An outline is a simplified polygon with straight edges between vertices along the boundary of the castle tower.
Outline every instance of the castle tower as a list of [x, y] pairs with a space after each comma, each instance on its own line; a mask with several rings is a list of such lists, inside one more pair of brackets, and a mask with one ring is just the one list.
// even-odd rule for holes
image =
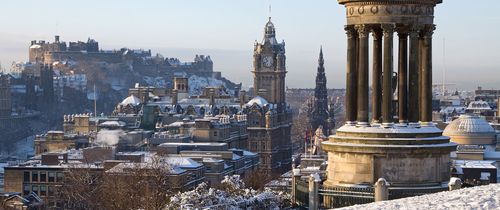
[[[324, 150], [328, 152], [327, 186], [366, 185], [370, 187], [380, 178], [384, 178], [390, 183], [393, 190], [401, 190], [409, 192], [408, 196], [430, 192], [425, 190], [432, 189], [436, 191], [447, 189], [446, 184], [450, 176], [450, 152], [455, 150], [456, 144], [449, 142], [449, 137], [442, 136], [442, 132], [432, 122], [432, 35], [435, 28], [434, 22], [434, 8], [442, 0], [414, 0], [410, 1], [392, 0], [337, 0], [346, 7], [347, 23], [345, 27], [347, 34], [347, 49], [346, 116], [346, 124], [337, 130], [335, 135], [330, 136], [328, 141], [322, 144]], [[372, 120], [369, 119], [369, 46], [369, 34], [373, 35], [372, 98]], [[397, 33], [399, 45], [397, 84], [393, 84], [393, 33]], [[393, 111], [393, 87], [398, 89], [398, 104], [397, 115]]]
[[270, 175], [273, 173], [283, 173], [290, 170], [291, 164], [292, 147], [291, 138], [292, 113], [285, 100], [285, 77], [286, 73], [285, 64], [285, 46], [284, 42], [278, 43], [275, 37], [275, 28], [270, 18], [265, 27], [264, 40], [260, 43], [256, 43], [254, 49], [254, 68], [252, 72], [254, 76], [254, 98], [244, 105], [247, 116], [249, 138], [248, 139], [248, 146], [249, 150], [258, 154], [260, 158], [260, 169], [264, 175]]
[[285, 62], [286, 57], [285, 54], [285, 45], [284, 41], [280, 43], [277, 42], [274, 24], [271, 21], [270, 17], [265, 27], [264, 39], [263, 39], [262, 43], [255, 43], [254, 49], [253, 70], [252, 72], [254, 76], [254, 94], [255, 96], [259, 95], [260, 90], [265, 90], [266, 94], [261, 96], [269, 102], [281, 106], [285, 103], [285, 77], [287, 72]]

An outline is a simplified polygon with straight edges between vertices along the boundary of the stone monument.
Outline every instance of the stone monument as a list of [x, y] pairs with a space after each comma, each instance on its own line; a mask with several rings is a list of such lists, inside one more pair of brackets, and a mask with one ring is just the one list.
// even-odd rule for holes
[[[456, 149], [456, 144], [450, 142], [432, 122], [432, 35], [435, 28], [434, 21], [434, 8], [442, 0], [337, 0], [346, 7], [347, 24], [345, 28], [347, 35], [347, 81], [345, 106], [346, 110], [346, 122], [329, 140], [322, 143], [323, 150], [328, 152], [328, 165], [326, 186], [342, 186], [365, 185], [371, 187], [380, 178], [387, 180], [391, 188], [405, 189], [409, 192], [418, 194], [430, 189], [439, 190], [446, 190], [450, 174], [450, 164], [449, 153]], [[393, 37], [396, 32], [399, 39], [397, 79], [397, 98], [393, 93], [393, 74]], [[369, 116], [369, 37], [370, 33], [373, 37], [372, 94], [371, 120]]]

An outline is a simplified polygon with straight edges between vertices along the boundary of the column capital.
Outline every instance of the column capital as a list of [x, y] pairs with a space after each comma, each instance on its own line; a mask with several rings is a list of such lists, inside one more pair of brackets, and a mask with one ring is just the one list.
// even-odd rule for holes
[[370, 31], [372, 32], [372, 35], [375, 40], [380, 39], [382, 36], [382, 29], [379, 27], [372, 27]]
[[409, 28], [409, 34], [410, 38], [418, 38], [419, 35], [421, 30], [422, 30], [423, 26], [421, 25], [411, 25]]
[[382, 27], [384, 37], [392, 37], [395, 29], [395, 24], [381, 24], [381, 29]]
[[355, 34], [356, 36], [356, 31], [353, 25], [346, 25], [345, 24], [344, 29], [346, 32], [348, 39], [354, 38]]
[[398, 34], [399, 39], [407, 39], [408, 35], [409, 35], [410, 31], [409, 27], [406, 25], [404, 26], [399, 26], [395, 28], [397, 29], [395, 29]]
[[435, 29], [436, 29], [436, 26], [433, 24], [428, 24], [430, 25], [426, 25], [422, 28], [421, 32], [421, 36], [424, 38], [432, 37], [433, 34]]
[[365, 25], [366, 24], [362, 24], [360, 25], [356, 25], [355, 27], [356, 31], [357, 29], [358, 35], [360, 38], [364, 38], [368, 37], [369, 31], [369, 26]]

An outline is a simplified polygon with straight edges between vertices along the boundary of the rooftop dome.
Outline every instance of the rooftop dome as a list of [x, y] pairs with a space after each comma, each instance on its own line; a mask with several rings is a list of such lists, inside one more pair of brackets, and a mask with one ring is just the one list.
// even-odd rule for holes
[[261, 107], [263, 107], [268, 104], [268, 101], [261, 97], [261, 96], [257, 96], [255, 97], [246, 104], [248, 106], [253, 106], [251, 105], [256, 104], [260, 106]]
[[443, 134], [445, 136], [449, 136], [454, 143], [461, 144], [493, 144], [496, 140], [496, 131], [487, 121], [476, 115], [461, 115], [460, 117], [454, 120], [444, 129]]
[[141, 104], [141, 100], [135, 96], [133, 95], [132, 95], [128, 97], [123, 100], [120, 104], [123, 105], [127, 105], [132, 104], [130, 105], [136, 106], [140, 104]]

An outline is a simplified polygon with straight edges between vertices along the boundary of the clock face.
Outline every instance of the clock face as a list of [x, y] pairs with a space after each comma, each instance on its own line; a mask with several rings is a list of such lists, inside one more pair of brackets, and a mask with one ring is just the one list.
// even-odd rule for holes
[[264, 57], [262, 61], [263, 65], [263, 66], [267, 67], [271, 67], [273, 64], [273, 58], [271, 56], [268, 56]]

